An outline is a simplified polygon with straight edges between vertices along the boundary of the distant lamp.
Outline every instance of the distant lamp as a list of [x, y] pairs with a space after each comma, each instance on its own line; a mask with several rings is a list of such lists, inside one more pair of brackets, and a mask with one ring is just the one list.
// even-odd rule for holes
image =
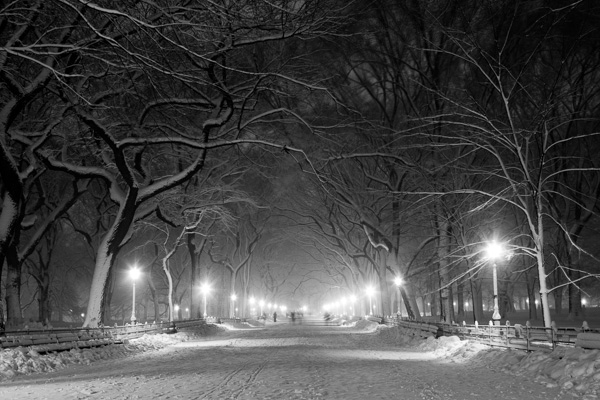
[[132, 280], [132, 286], [133, 290], [132, 297], [132, 308], [131, 323], [134, 324], [136, 323], [135, 303], [136, 287], [136, 281], [139, 277], [141, 275], [141, 271], [135, 264], [129, 271], [129, 275]]

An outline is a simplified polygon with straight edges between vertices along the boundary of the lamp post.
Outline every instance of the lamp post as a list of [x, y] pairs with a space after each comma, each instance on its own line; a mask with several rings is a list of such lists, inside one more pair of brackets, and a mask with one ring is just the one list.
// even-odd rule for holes
[[351, 305], [350, 306], [351, 317], [355, 315], [355, 312], [354, 305], [357, 299], [356, 295], [353, 294], [349, 296], [349, 300]]
[[398, 290], [397, 292], [398, 296], [398, 309], [397, 313], [399, 318], [401, 318], [402, 317], [401, 304], [402, 301], [401, 290], [400, 288], [403, 283], [403, 281], [401, 277], [397, 276], [394, 280], [394, 284], [395, 284]]
[[129, 274], [132, 280], [133, 293], [132, 294], [132, 310], [131, 321], [132, 325], [136, 323], [135, 304], [135, 293], [136, 295], [135, 284], [137, 279], [140, 275], [141, 273], [139, 269], [135, 264], [129, 271]]
[[260, 314], [261, 318], [263, 314], [263, 308], [265, 304], [265, 302], [262, 298], [259, 302], [260, 312]]
[[254, 305], [256, 300], [252, 295], [249, 299], [249, 304], [250, 308], [249, 312], [251, 317], [253, 316], [254, 312]]
[[368, 286], [366, 289], [366, 293], [369, 298], [369, 315], [373, 315], [372, 296], [373, 295], [375, 290], [373, 287], [374, 286]]
[[201, 286], [201, 290], [203, 294], [203, 305], [204, 309], [203, 310], [203, 315], [205, 319], [207, 316], [207, 295], [210, 290], [210, 285], [206, 282]]
[[237, 298], [237, 296], [234, 292], [230, 297], [231, 301], [231, 309], [232, 317], [234, 318], [236, 317], [235, 308], [235, 302]]
[[497, 267], [496, 260], [502, 255], [503, 251], [502, 246], [495, 241], [489, 243], [486, 250], [488, 258], [492, 261], [493, 285], [493, 309], [492, 320], [494, 325], [500, 325], [501, 316], [499, 312], [498, 295], [498, 288]]

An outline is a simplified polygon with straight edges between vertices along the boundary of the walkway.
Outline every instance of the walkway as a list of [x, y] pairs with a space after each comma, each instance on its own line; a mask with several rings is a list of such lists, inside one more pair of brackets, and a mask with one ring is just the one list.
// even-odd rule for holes
[[56, 372], [19, 377], [13, 381], [0, 384], [0, 399], [241, 399], [420, 399], [529, 399], [560, 399], [558, 389], [548, 389], [536, 383], [492, 371], [484, 367], [438, 360], [431, 354], [412, 349], [401, 349], [377, 333], [361, 331], [354, 328], [277, 323], [259, 329], [230, 331], [227, 335], [182, 343], [157, 351], [141, 354], [130, 358], [95, 362], [85, 366], [73, 366]]

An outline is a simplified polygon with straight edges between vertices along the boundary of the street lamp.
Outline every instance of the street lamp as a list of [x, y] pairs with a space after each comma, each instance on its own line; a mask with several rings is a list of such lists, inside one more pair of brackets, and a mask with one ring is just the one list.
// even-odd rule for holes
[[501, 257], [504, 251], [503, 247], [495, 241], [491, 241], [488, 245], [486, 249], [487, 257], [492, 261], [493, 283], [493, 304], [494, 302], [492, 320], [494, 325], [500, 325], [500, 321], [501, 317], [499, 312], [498, 295], [498, 286], [497, 269], [496, 260]]
[[176, 304], [177, 305], [174, 305], [175, 316], [176, 316], [178, 320], [179, 318], [179, 314], [180, 306]]
[[234, 293], [230, 295], [231, 301], [231, 306], [233, 319], [234, 318], [236, 317], [235, 308], [235, 302], [237, 298], [237, 295]]
[[397, 291], [398, 297], [398, 312], [397, 310], [398, 315], [401, 319], [402, 316], [401, 307], [402, 296], [401, 295], [401, 290], [400, 288], [403, 283], [403, 281], [401, 277], [397, 276], [394, 280], [394, 284], [397, 286], [398, 292]]
[[206, 282], [201, 286], [201, 290], [203, 294], [203, 300], [204, 306], [203, 315], [205, 319], [207, 316], [207, 294], [209, 293], [210, 289], [210, 285]]
[[256, 301], [256, 300], [253, 295], [249, 299], [250, 312], [250, 316], [252, 317], [254, 313], [254, 305]]
[[259, 302], [260, 310], [260, 314], [261, 318], [263, 314], [263, 308], [265, 304], [265, 302], [262, 298]]
[[132, 297], [132, 308], [131, 323], [134, 324], [136, 323], [135, 308], [135, 284], [138, 277], [140, 276], [141, 272], [135, 264], [129, 271], [130, 278], [132, 279], [133, 292]]
[[375, 290], [373, 286], [368, 286], [366, 289], [366, 293], [369, 298], [369, 315], [373, 315], [372, 297], [375, 291]]

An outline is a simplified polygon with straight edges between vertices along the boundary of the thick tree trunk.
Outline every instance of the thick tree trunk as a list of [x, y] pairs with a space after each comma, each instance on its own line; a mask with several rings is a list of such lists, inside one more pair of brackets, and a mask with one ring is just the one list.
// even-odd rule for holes
[[377, 267], [377, 272], [379, 288], [379, 300], [378, 302], [379, 308], [373, 312], [377, 315], [383, 316], [392, 314], [388, 301], [389, 297], [389, 286], [387, 278], [387, 273], [388, 257], [390, 257], [388, 250], [382, 249], [379, 252], [379, 261]]
[[527, 294], [528, 298], [529, 318], [531, 320], [537, 319], [537, 308], [535, 304], [536, 299], [535, 296], [535, 279], [531, 279], [530, 274], [526, 272], [527, 282]]
[[21, 282], [21, 268], [16, 255], [11, 247], [8, 252], [6, 260], [7, 262], [7, 272], [6, 279], [7, 279], [6, 290], [7, 327], [18, 327], [23, 323], [24, 319], [22, 313], [20, 298]]
[[407, 315], [409, 319], [414, 320], [418, 320], [418, 321], [422, 320], [422, 316], [417, 303], [416, 298], [412, 292], [410, 285], [403, 285], [401, 292], [403, 300], [403, 304], [406, 309]]
[[103, 307], [106, 283], [109, 277], [115, 259], [122, 247], [129, 240], [129, 234], [133, 224], [137, 207], [136, 203], [137, 189], [130, 189], [125, 199], [123, 199], [120, 207], [111, 226], [101, 242], [97, 251], [96, 262], [90, 290], [90, 294], [84, 326], [93, 328], [103, 324]]
[[190, 296], [190, 314], [191, 318], [199, 318], [202, 316], [202, 312], [200, 286], [200, 279], [201, 275], [199, 269], [199, 254], [194, 241], [198, 236], [194, 234], [187, 234], [187, 248], [191, 263]]
[[103, 315], [102, 319], [103, 323], [109, 323], [113, 318], [111, 307], [113, 293], [114, 293], [115, 282], [113, 274], [111, 270], [107, 279], [106, 283], [102, 308], [102, 315]]
[[[546, 277], [547, 276], [544, 261], [543, 245], [544, 241], [541, 221], [538, 224], [540, 228], [537, 235], [535, 242], [537, 252], [536, 256], [537, 260], [538, 274], [540, 293], [540, 299], [543, 317], [544, 328], [550, 328], [552, 323], [551, 318], [548, 300], [548, 291]], [[539, 216], [540, 220], [543, 216]]]
[[[23, 182], [15, 161], [6, 145], [4, 140], [0, 140], [0, 178], [2, 182], [3, 196], [0, 211], [0, 287], [6, 286], [5, 298], [7, 311], [6, 322], [7, 326], [17, 325], [22, 322], [19, 294], [20, 286], [20, 269], [17, 254], [17, 248], [19, 240], [20, 225], [22, 220], [24, 199], [23, 194]], [[0, 132], [6, 136], [8, 116], [15, 106], [17, 100], [11, 99], [4, 106], [0, 112]], [[5, 286], [1, 279], [4, 275], [2, 269], [6, 262], [7, 268], [7, 281]], [[0, 324], [4, 325], [4, 316], [1, 317]], [[13, 264], [12, 269], [9, 264]]]
[[103, 308], [105, 288], [107, 281], [109, 272], [115, 256], [116, 255], [108, 251], [108, 247], [106, 243], [102, 243], [100, 247], [92, 280], [90, 291], [90, 296], [86, 313], [86, 317], [84, 321], [84, 327], [89, 327], [93, 328], [97, 327], [103, 323]]

